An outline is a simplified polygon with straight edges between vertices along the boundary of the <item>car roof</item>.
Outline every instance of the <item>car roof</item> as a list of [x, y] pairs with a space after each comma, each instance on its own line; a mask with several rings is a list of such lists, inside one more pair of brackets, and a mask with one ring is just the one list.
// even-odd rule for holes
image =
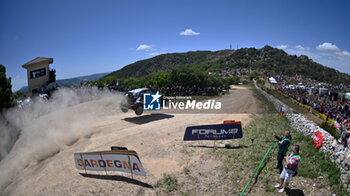
[[149, 88], [137, 88], [139, 89], [134, 89], [128, 92], [134, 94], [139, 93], [146, 90], [149, 90]]

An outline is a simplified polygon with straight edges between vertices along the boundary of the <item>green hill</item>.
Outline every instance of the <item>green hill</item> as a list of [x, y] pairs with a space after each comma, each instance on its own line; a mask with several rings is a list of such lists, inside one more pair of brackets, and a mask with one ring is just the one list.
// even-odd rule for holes
[[234, 52], [233, 50], [222, 50], [214, 52], [208, 51], [198, 51], [183, 53], [178, 53], [162, 54], [149, 59], [142, 60], [128, 65], [119, 70], [113, 72], [105, 77], [112, 76], [116, 76], [117, 78], [140, 77], [142, 77], [154, 72], [168, 72], [171, 68], [178, 67], [185, 64], [194, 65], [204, 62], [212, 62], [224, 57], [228, 56]]
[[98, 79], [103, 77], [109, 73], [97, 73], [99, 74], [94, 74], [90, 75], [77, 77], [73, 78], [65, 79], [61, 79], [57, 80], [57, 85], [60, 86], [66, 86], [64, 85], [73, 86], [79, 86], [81, 82], [84, 83], [88, 81], [93, 81], [98, 80]]
[[163, 54], [152, 58], [139, 61], [128, 65], [119, 70], [113, 72], [106, 76], [115, 76], [116, 78], [143, 77], [151, 73], [158, 72], [168, 72], [171, 68], [178, 67], [186, 64], [197, 67], [200, 69], [205, 71], [218, 72], [222, 70], [234, 68], [244, 68], [263, 73], [274, 74], [282, 73], [286, 75], [293, 76], [296, 74], [300, 74], [306, 77], [319, 81], [337, 84], [337, 83], [350, 84], [350, 77], [348, 74], [342, 73], [332, 68], [327, 67], [315, 62], [304, 55], [298, 56], [294, 55], [290, 55], [283, 51], [269, 46], [266, 46], [260, 49], [252, 48], [244, 48], [236, 50], [204, 51], [199, 51], [183, 53], [177, 53]]
[[349, 74], [342, 73], [335, 69], [327, 67], [315, 62], [311, 59], [304, 55], [298, 56], [294, 55], [290, 55], [283, 51], [269, 46], [264, 46], [266, 47], [260, 49], [250, 48], [245, 48], [238, 50], [231, 55], [223, 59], [219, 63], [219, 67], [224, 68], [231, 67], [244, 68], [248, 68], [260, 72], [273, 74], [277, 74], [282, 73], [286, 75], [293, 76], [296, 74], [299, 74], [305, 77], [317, 80], [322, 82], [350, 84], [350, 78]]

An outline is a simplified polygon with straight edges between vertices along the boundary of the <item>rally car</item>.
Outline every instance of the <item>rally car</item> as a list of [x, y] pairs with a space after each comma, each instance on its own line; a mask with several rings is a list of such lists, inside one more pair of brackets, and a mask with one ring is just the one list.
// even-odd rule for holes
[[143, 97], [144, 93], [149, 93], [151, 89], [147, 88], [138, 88], [140, 89], [136, 89], [129, 91], [126, 95], [126, 99], [122, 101], [121, 105], [121, 109], [125, 114], [130, 109], [134, 110], [135, 114], [137, 115], [141, 115], [143, 112]]

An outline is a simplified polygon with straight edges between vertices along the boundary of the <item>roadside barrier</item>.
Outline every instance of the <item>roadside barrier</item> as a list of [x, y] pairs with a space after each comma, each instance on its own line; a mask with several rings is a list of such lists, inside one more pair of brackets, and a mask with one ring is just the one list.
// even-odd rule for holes
[[[274, 89], [276, 90], [275, 91], [286, 97], [287, 97], [293, 102], [296, 104], [297, 104], [302, 107], [303, 107], [309, 111], [310, 106], [303, 104], [299, 102], [291, 97], [290, 97], [286, 94], [279, 90]], [[315, 109], [313, 111], [314, 114], [323, 120], [326, 120], [327, 118], [327, 116], [325, 114], [321, 113]], [[329, 117], [328, 122], [330, 125], [334, 125], [335, 120], [334, 120], [330, 118]]]
[[278, 141], [274, 141], [271, 145], [267, 152], [266, 153], [264, 157], [255, 171], [253, 175], [245, 187], [240, 195], [241, 196], [243, 196], [244, 193], [248, 187], [254, 177], [260, 169], [266, 158], [269, 153], [273, 147], [275, 143], [279, 142]]

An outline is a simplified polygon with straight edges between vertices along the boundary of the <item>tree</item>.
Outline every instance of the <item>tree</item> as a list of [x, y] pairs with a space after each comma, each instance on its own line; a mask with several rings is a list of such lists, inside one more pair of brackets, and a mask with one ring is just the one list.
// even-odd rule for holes
[[237, 76], [228, 76], [230, 77], [226, 77], [224, 80], [225, 84], [227, 85], [231, 85], [235, 84], [236, 85], [240, 82], [240, 78]]
[[254, 73], [250, 73], [248, 76], [249, 79], [251, 80], [255, 79], [259, 79], [259, 74], [256, 72], [252, 72]]
[[103, 78], [103, 82], [106, 84], [112, 85], [116, 85], [117, 79], [115, 76], [110, 76]]
[[171, 69], [168, 76], [170, 84], [174, 86], [179, 86], [187, 88], [198, 87], [204, 88], [209, 86], [209, 78], [207, 73], [203, 71], [202, 71], [198, 68], [193, 67], [195, 66], [184, 65], [182, 67], [176, 68]]
[[209, 86], [212, 87], [222, 87], [224, 85], [223, 80], [220, 76], [216, 75], [212, 75], [214, 74], [210, 75], [209, 76]]
[[14, 99], [23, 99], [27, 97], [26, 93], [25, 93], [21, 91], [18, 91], [13, 94]]
[[166, 73], [158, 73], [154, 75], [153, 79], [153, 83], [156, 88], [159, 88], [168, 86], [168, 74]]
[[6, 69], [1, 63], [0, 65], [0, 111], [2, 111], [2, 110], [13, 106], [14, 104], [13, 100], [13, 96], [11, 88], [12, 88], [11, 82], [11, 78], [7, 78], [6, 75]]

